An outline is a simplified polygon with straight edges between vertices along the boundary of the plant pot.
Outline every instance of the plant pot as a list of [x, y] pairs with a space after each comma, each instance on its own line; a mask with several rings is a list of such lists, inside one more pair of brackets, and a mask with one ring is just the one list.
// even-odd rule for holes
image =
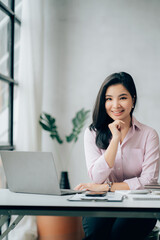
[[60, 188], [63, 189], [70, 189], [70, 185], [68, 176], [68, 172], [66, 171], [62, 171], [61, 173], [60, 184]]
[[38, 216], [37, 219], [38, 239], [39, 240], [81, 240], [83, 237], [83, 233], [81, 217], [76, 217], [50, 216]]
[[[81, 240], [83, 237], [83, 231], [81, 217], [77, 217], [59, 216], [37, 216], [37, 224], [38, 236], [38, 240]], [[69, 179], [68, 176], [68, 172], [61, 172], [60, 187], [62, 189], [70, 189]]]

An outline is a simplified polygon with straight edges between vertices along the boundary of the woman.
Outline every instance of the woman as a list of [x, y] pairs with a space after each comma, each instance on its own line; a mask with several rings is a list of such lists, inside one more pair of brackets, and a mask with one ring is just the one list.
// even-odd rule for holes
[[[86, 160], [89, 175], [93, 183], [80, 184], [75, 188], [78, 190], [110, 191], [136, 189], [143, 189], [145, 184], [149, 184], [157, 181], [159, 174], [159, 139], [155, 130], [137, 121], [133, 116], [133, 112], [136, 104], [137, 98], [136, 88], [133, 80], [131, 76], [123, 71], [119, 73], [115, 73], [106, 78], [99, 91], [96, 101], [93, 113], [93, 121], [89, 128], [86, 129], [85, 134], [84, 141]], [[85, 233], [85, 239], [108, 239], [112, 240], [119, 239], [140, 239], [144, 239], [156, 224], [156, 219], [124, 219], [93, 218], [85, 217], [83, 220], [83, 226]]]

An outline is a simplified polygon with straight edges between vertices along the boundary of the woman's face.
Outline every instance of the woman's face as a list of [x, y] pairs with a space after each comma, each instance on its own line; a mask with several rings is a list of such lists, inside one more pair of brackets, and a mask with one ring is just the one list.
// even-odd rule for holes
[[130, 120], [130, 113], [132, 109], [133, 104], [133, 100], [128, 90], [121, 84], [115, 84], [117, 85], [112, 85], [107, 88], [105, 96], [105, 108], [108, 115], [114, 120], [121, 120], [125, 122]]

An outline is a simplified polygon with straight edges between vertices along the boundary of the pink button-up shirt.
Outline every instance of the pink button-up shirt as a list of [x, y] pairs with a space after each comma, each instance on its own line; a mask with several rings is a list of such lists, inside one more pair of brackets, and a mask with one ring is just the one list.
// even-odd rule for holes
[[118, 145], [118, 148], [114, 166], [110, 168], [105, 160], [104, 155], [105, 150], [99, 149], [95, 143], [96, 134], [95, 131], [90, 131], [88, 127], [85, 131], [84, 140], [84, 144], [86, 160], [88, 172], [89, 176], [93, 182], [98, 183], [103, 183], [107, 181], [118, 182], [126, 182], [129, 186], [130, 189], [143, 189], [145, 184], [157, 182], [159, 175], [159, 165], [160, 157], [159, 142], [159, 138], [157, 133], [154, 129], [143, 124], [139, 122], [133, 117], [132, 120], [132, 126], [129, 130], [125, 138], [122, 143]]

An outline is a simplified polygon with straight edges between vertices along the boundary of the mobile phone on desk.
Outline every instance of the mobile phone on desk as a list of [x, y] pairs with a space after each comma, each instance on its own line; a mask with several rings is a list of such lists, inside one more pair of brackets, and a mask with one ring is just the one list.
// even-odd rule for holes
[[106, 192], [100, 191], [87, 191], [85, 194], [85, 196], [90, 197], [102, 197], [106, 196]]

